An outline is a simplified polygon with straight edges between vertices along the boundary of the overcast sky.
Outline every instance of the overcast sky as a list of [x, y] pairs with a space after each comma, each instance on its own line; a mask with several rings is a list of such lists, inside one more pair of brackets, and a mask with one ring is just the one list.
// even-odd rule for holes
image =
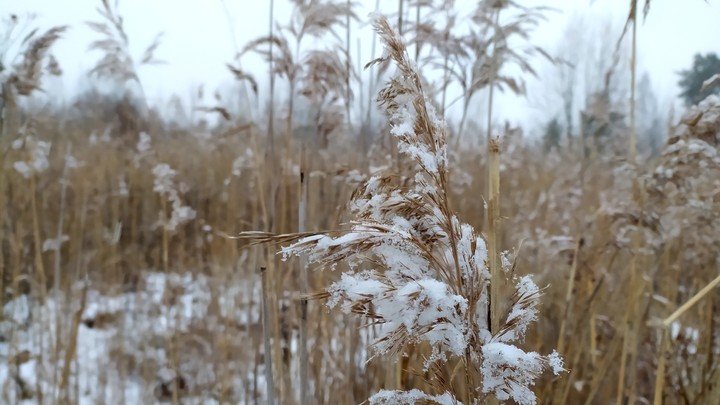
[[[266, 0], [121, 0], [119, 9], [124, 18], [133, 53], [139, 56], [159, 31], [165, 32], [158, 54], [168, 65], [143, 67], [139, 72], [150, 104], [167, 100], [172, 93], [187, 96], [201, 83], [211, 90], [229, 83], [231, 78], [224, 64], [231, 61], [237, 49], [253, 38], [266, 33], [269, 13]], [[668, 99], [676, 95], [677, 71], [690, 66], [694, 52], [720, 52], [720, 4], [715, 0], [653, 0], [650, 14], [639, 30], [639, 62], [641, 71], [649, 71], [659, 98]], [[96, 36], [84, 25], [84, 21], [97, 20], [95, 8], [100, 0], [0, 0], [0, 15], [32, 13], [39, 15], [36, 22], [43, 27], [65, 23], [72, 28], [58, 44], [54, 51], [65, 73], [61, 85], [66, 94], [79, 86], [99, 55], [86, 52], [87, 44]], [[540, 26], [532, 37], [534, 43], [552, 50], [562, 41], [568, 19], [583, 15], [588, 24], [601, 19], [614, 20], [620, 27], [626, 16], [629, 0], [531, 0], [533, 4], [545, 4], [558, 8], [561, 12], [549, 14], [549, 21]], [[528, 115], [529, 104], [512, 97], [502, 97], [497, 111], [504, 117], [519, 120]], [[353, 32], [362, 34], [364, 59], [369, 59], [370, 28], [363, 23], [353, 28]], [[291, 9], [287, 0], [276, 0], [276, 15], [278, 21], [287, 22]], [[362, 0], [358, 15], [364, 19], [374, 6], [375, 0]], [[381, 0], [381, 5], [388, 11], [396, 10], [397, 0]], [[539, 82], [529, 83], [530, 91], [541, 91], [544, 77]], [[476, 2], [458, 0], [459, 7], [470, 7]], [[256, 64], [250, 67], [259, 75], [263, 75], [263, 67]], [[597, 39], [601, 41], [616, 41], [619, 31], [611, 37]]]

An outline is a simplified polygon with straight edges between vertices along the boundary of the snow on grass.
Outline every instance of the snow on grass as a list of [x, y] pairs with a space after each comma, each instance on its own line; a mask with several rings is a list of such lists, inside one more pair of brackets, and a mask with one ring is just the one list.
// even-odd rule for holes
[[447, 392], [440, 395], [429, 395], [417, 389], [407, 391], [387, 390], [380, 391], [369, 398], [369, 403], [372, 405], [404, 405], [425, 404], [429, 402], [434, 404], [445, 405], [464, 405]]
[[[217, 352], [211, 337], [218, 334], [237, 333], [235, 328], [245, 328], [250, 333], [259, 328], [259, 284], [238, 280], [231, 282], [193, 274], [168, 274], [148, 272], [144, 274], [138, 291], [113, 295], [90, 289], [86, 293], [86, 302], [78, 329], [75, 357], [70, 365], [69, 399], [71, 403], [85, 404], [108, 403], [131, 403], [158, 404], [167, 402], [174, 386], [173, 381], [182, 381], [181, 404], [217, 404], [219, 379], [229, 377], [218, 375], [217, 363], [221, 357], [225, 368], [232, 371], [231, 391], [225, 394], [236, 403], [252, 402], [250, 388], [253, 381], [261, 388], [264, 384], [262, 374], [256, 376], [247, 362], [247, 341], [238, 340], [237, 355], [229, 359], [226, 354]], [[39, 388], [45, 401], [60, 397], [59, 385], [73, 314], [80, 309], [81, 285], [71, 297], [60, 297], [60, 304], [50, 298], [43, 304], [23, 294], [7, 303], [3, 309], [3, 319], [0, 323], [0, 403], [29, 405], [39, 403]], [[172, 345], [184, 338], [178, 348], [175, 352]], [[57, 336], [62, 343], [56, 355]]]

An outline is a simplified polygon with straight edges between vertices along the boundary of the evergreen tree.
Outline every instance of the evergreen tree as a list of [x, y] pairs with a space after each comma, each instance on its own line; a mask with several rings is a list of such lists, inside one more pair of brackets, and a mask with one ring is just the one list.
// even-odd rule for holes
[[553, 118], [546, 126], [544, 136], [544, 142], [545, 150], [548, 151], [559, 146], [560, 138], [563, 132], [563, 129], [559, 122], [558, 118]]
[[701, 91], [703, 83], [715, 74], [720, 73], [720, 58], [714, 53], [710, 53], [704, 56], [698, 53], [694, 57], [693, 65], [691, 69], [679, 72], [680, 77], [679, 84], [682, 91], [680, 95], [687, 106], [698, 103], [711, 94], [717, 94], [720, 88], [708, 89], [705, 91]]

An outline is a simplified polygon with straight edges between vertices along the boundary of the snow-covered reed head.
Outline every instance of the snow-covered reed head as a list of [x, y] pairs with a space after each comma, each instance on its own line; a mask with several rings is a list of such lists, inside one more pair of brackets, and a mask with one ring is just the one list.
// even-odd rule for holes
[[162, 163], [157, 165], [153, 168], [154, 182], [154, 191], [171, 203], [172, 209], [170, 218], [165, 218], [165, 213], [161, 213], [162, 221], [162, 225], [169, 231], [175, 231], [179, 226], [195, 219], [196, 211], [189, 206], [183, 205], [180, 195], [187, 186], [181, 184], [177, 186], [174, 179], [177, 172], [167, 164]]
[[[307, 254], [310, 261], [329, 267], [345, 261], [350, 269], [317, 298], [328, 298], [330, 307], [338, 305], [346, 312], [356, 313], [380, 328], [372, 347], [377, 355], [402, 355], [417, 344], [424, 343], [431, 349], [424, 356], [424, 371], [436, 374], [437, 381], [444, 381], [431, 392], [412, 391], [382, 391], [369, 399], [372, 404], [402, 404], [419, 402], [444, 403], [476, 403], [491, 393], [500, 400], [511, 398], [521, 404], [535, 404], [535, 396], [531, 389], [536, 377], [550, 364], [556, 373], [562, 370], [562, 362], [556, 354], [547, 357], [523, 351], [512, 344], [522, 340], [528, 324], [537, 318], [537, 305], [541, 292], [528, 276], [519, 279], [512, 303], [499, 330], [491, 330], [489, 315], [490, 276], [486, 242], [470, 225], [462, 222], [452, 213], [448, 201], [449, 187], [445, 121], [438, 115], [424, 92], [421, 75], [408, 56], [404, 41], [393, 30], [385, 16], [376, 16], [374, 26], [386, 46], [383, 56], [371, 62], [368, 66], [393, 62], [398, 71], [379, 93], [378, 102], [388, 112], [392, 135], [398, 140], [399, 150], [416, 163], [417, 172], [409, 184], [400, 186], [391, 175], [377, 175], [369, 178], [352, 195], [350, 205], [351, 220], [345, 230], [326, 233], [294, 235], [248, 235], [265, 241], [294, 242], [282, 250], [285, 256]], [[449, 362], [465, 365], [462, 391], [453, 382], [453, 374], [444, 364]]]
[[35, 174], [41, 173], [49, 168], [49, 162], [48, 157], [50, 152], [51, 144], [42, 140], [38, 140], [32, 137], [27, 137], [29, 138], [16, 140], [12, 146], [15, 150], [25, 149], [27, 158], [25, 160], [17, 161], [13, 164], [14, 169], [21, 174], [24, 178], [28, 178]]

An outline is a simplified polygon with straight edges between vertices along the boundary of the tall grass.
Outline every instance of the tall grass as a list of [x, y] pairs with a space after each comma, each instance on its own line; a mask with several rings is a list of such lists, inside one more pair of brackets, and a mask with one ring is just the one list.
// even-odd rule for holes
[[[4, 105], [0, 157], [0, 402], [7, 403], [216, 403], [301, 403], [340, 403], [425, 400], [483, 402], [513, 394], [517, 382], [528, 388], [530, 372], [516, 374], [514, 367], [483, 367], [501, 333], [508, 333], [514, 307], [537, 303], [538, 295], [517, 293], [512, 282], [532, 273], [542, 295], [536, 319], [518, 346], [531, 353], [561, 352], [568, 371], [557, 378], [550, 373], [538, 375], [531, 390], [538, 403], [564, 404], [617, 402], [715, 404], [720, 396], [717, 276], [719, 261], [720, 101], [712, 96], [683, 114], [657, 158], [648, 158], [639, 149], [635, 160], [625, 162], [615, 148], [602, 148], [593, 160], [567, 146], [545, 153], [540, 144], [513, 127], [490, 126], [477, 132], [491, 151], [470, 149], [457, 140], [468, 124], [438, 122], [448, 104], [448, 86], [464, 86], [463, 102], [475, 93], [503, 86], [522, 93], [521, 78], [504, 77], [502, 69], [481, 71], [505, 31], [520, 31], [529, 20], [496, 19], [497, 8], [473, 13], [473, 37], [462, 36], [449, 22], [469, 19], [437, 2], [400, 2], [404, 39], [384, 20], [379, 20], [380, 37], [391, 46], [361, 84], [351, 68], [348, 36], [339, 36], [355, 16], [354, 2], [297, 1], [293, 22], [278, 29], [271, 16], [269, 37], [249, 42], [246, 51], [267, 56], [278, 91], [289, 90], [288, 97], [276, 97], [264, 113], [244, 116], [221, 104], [206, 110], [226, 116], [214, 127], [168, 124], [149, 108], [148, 115], [95, 95], [79, 109], [27, 109], [21, 101], [42, 87], [43, 75], [52, 74], [50, 51], [67, 27], [33, 34], [2, 73]], [[489, 308], [441, 306], [434, 321], [391, 324], [402, 288], [422, 306], [440, 297], [481, 303], [483, 288], [490, 290]], [[307, 238], [291, 248], [338, 271], [319, 271], [318, 265], [301, 260], [276, 261], [275, 246], [264, 250], [229, 236], [262, 229], [290, 244], [300, 233]], [[459, 264], [487, 240], [489, 258], [496, 260], [494, 276], [469, 280]], [[381, 243], [403, 232], [417, 237], [422, 253], [391, 262]], [[253, 106], [268, 89], [240, 65], [241, 59], [233, 62], [231, 74], [249, 86], [247, 96]], [[349, 97], [356, 85], [370, 98], [382, 83], [388, 84], [380, 95], [389, 118], [372, 115], [366, 99]], [[296, 44], [306, 35], [337, 39], [331, 47], [317, 50]], [[313, 298], [338, 298], [340, 307], [366, 318], [361, 323]], [[441, 83], [428, 82], [421, 73], [441, 69]], [[400, 146], [396, 161], [385, 135], [394, 134]], [[357, 290], [354, 286], [379, 282], [385, 292]], [[436, 327], [463, 325], [473, 333], [450, 333]], [[449, 346], [437, 336], [465, 339], [466, 346]], [[298, 116], [298, 104], [311, 104], [311, 117]], [[525, 16], [539, 23], [543, 14], [529, 8]], [[630, 132], [609, 141], [629, 145]], [[403, 274], [425, 268], [421, 281]], [[347, 108], [363, 112], [350, 122]], [[423, 153], [435, 155], [436, 172]], [[437, 227], [418, 228], [434, 217]], [[401, 67], [396, 76], [386, 57]], [[408, 124], [402, 114], [421, 119]], [[418, 257], [434, 263], [423, 268]], [[476, 260], [477, 275], [486, 269]]]

